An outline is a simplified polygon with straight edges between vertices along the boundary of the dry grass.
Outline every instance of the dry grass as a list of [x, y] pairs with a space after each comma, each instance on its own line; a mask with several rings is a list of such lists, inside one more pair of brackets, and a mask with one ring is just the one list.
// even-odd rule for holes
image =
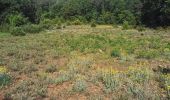
[[[93, 28], [87, 25], [77, 25], [75, 26], [68, 26], [63, 29], [48, 30], [48, 31], [37, 34], [30, 34], [22, 37], [18, 36], [16, 37], [9, 35], [0, 35], [0, 66], [4, 66], [9, 71], [1, 74], [10, 76], [11, 80], [9, 84], [4, 84], [0, 91], [0, 97], [7, 99], [79, 99], [89, 100], [122, 99], [168, 99], [169, 93], [169, 75], [163, 75], [157, 70], [160, 65], [167, 68], [170, 68], [170, 41], [168, 37], [170, 37], [170, 31], [168, 30], [164, 31], [147, 29], [141, 33], [134, 29], [128, 30], [122, 30], [120, 27], [116, 28], [106, 25], [98, 25], [97, 27]], [[0, 76], [2, 71], [0, 69]]]

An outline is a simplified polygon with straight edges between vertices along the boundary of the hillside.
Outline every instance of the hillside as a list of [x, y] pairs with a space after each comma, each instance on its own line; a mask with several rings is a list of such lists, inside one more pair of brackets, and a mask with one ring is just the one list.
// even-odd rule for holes
[[170, 99], [170, 29], [152, 29], [146, 28], [142, 30], [130, 29], [125, 29], [123, 30], [121, 26], [102, 25], [98, 25], [95, 27], [90, 27], [90, 25], [70, 25], [59, 28], [56, 26], [51, 29], [43, 31], [38, 34], [27, 34], [24, 36], [13, 36], [7, 33], [0, 33], [0, 99], [29, 100], [35, 99], [38, 100], [76, 100], [74, 99], [83, 100], [136, 100], [149, 100], [162, 99], [166, 100]]

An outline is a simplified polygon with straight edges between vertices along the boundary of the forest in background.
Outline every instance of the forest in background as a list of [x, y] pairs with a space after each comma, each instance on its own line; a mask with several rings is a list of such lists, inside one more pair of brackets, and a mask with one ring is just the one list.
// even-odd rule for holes
[[[128, 24], [133, 25], [140, 25], [149, 27], [168, 26], [170, 25], [170, 0], [0, 0], [0, 22], [1, 26], [5, 27], [5, 28], [10, 26], [17, 27], [15, 26], [20, 27], [20, 26], [32, 23], [35, 24], [45, 23], [46, 24], [50, 22], [50, 20], [54, 20], [51, 22], [56, 22], [57, 24], [60, 20], [60, 22], [73, 21], [78, 20], [84, 23], [94, 22], [98, 24], [123, 24], [124, 22], [128, 22]], [[1, 30], [3, 29], [2, 27]]]
[[170, 100], [170, 0], [0, 0], [0, 100]]

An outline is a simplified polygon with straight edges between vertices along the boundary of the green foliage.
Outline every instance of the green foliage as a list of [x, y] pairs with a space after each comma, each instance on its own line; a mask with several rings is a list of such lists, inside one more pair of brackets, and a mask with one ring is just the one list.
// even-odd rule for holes
[[146, 30], [144, 26], [137, 26], [136, 29], [140, 32], [145, 31]]
[[146, 68], [138, 68], [140, 69], [132, 68], [133, 67], [129, 68], [128, 75], [132, 81], [138, 82], [139, 83], [143, 83], [143, 84], [148, 82], [149, 80], [150, 79], [151, 79], [153, 72], [149, 70]]
[[128, 22], [128, 24], [133, 25], [137, 24], [136, 23], [135, 16], [132, 14], [133, 13], [128, 10], [124, 10], [119, 13], [117, 18], [118, 22], [119, 23], [123, 23], [123, 24]]
[[[57, 24], [58, 19], [62, 20], [63, 23], [65, 19], [66, 20], [73, 20], [77, 19], [84, 23], [91, 22], [89, 21], [94, 20], [99, 24], [111, 24], [115, 23], [117, 24], [121, 24], [125, 21], [128, 21], [130, 25], [137, 25], [144, 24], [147, 26], [153, 27], [158, 26], [168, 26], [170, 22], [169, 13], [170, 12], [169, 7], [170, 1], [168, 0], [163, 0], [157, 1], [153, 0], [149, 1], [139, 0], [130, 0], [132, 1], [124, 0], [109, 0], [103, 1], [99, 0], [95, 1], [91, 0], [59, 0], [61, 1], [49, 0], [48, 1], [44, 0], [39, 1], [37, 0], [18, 0], [20, 1], [11, 0], [3, 1], [1, 0], [0, 3], [1, 4], [0, 11], [0, 24], [6, 24], [6, 17], [10, 25], [11, 24], [19, 26], [24, 24], [28, 21], [34, 24], [38, 24], [41, 20], [46, 19], [48, 19], [53, 20], [53, 24]], [[72, 24], [81, 24], [78, 22], [76, 22]]]
[[104, 89], [106, 93], [112, 92], [119, 88], [120, 82], [118, 79], [120, 77], [117, 75], [115, 75], [111, 73], [104, 73], [104, 75], [102, 77], [103, 83], [105, 87], [105, 89]]
[[62, 84], [62, 83], [70, 80], [71, 78], [69, 74], [67, 73], [62, 73], [59, 77], [54, 80], [54, 83], [57, 84]]
[[57, 29], [62, 29], [62, 24], [60, 20], [57, 25]]
[[68, 21], [66, 23], [67, 26], [71, 25], [71, 23], [72, 22]]
[[77, 79], [73, 86], [73, 91], [80, 92], [81, 92], [85, 91], [87, 87], [87, 82], [86, 84], [85, 80], [79, 79], [78, 81]]
[[156, 50], [152, 49], [150, 50], [141, 50], [138, 52], [137, 53], [137, 58], [141, 58], [152, 59], [158, 57], [160, 54], [160, 52]]
[[52, 24], [50, 25], [54, 24], [53, 20], [48, 19], [44, 19], [39, 23], [44, 24]]
[[120, 49], [115, 48], [115, 50], [114, 48], [111, 52], [111, 56], [114, 57], [120, 57], [121, 55]]
[[123, 24], [122, 28], [123, 26], [123, 30], [126, 30], [130, 28], [129, 23], [128, 21], [124, 21]]
[[11, 30], [11, 34], [14, 36], [25, 36], [26, 34], [22, 28], [23, 27], [15, 27]]
[[11, 14], [7, 16], [6, 20], [8, 24], [12, 27], [20, 26], [25, 24], [29, 21], [27, 21], [27, 17], [26, 19], [23, 15], [17, 13], [15, 14]]
[[103, 12], [100, 16], [97, 21], [97, 23], [102, 24], [113, 24], [115, 21], [114, 15], [110, 12]]
[[96, 27], [97, 26], [95, 22], [92, 22], [91, 25], [91, 27]]
[[81, 25], [83, 23], [78, 19], [74, 21], [71, 23], [74, 25]]
[[41, 26], [39, 25], [31, 24], [27, 24], [29, 25], [24, 25], [22, 28], [24, 32], [29, 33], [38, 33], [42, 31], [43, 30]]
[[4, 86], [9, 84], [11, 81], [11, 77], [9, 75], [0, 73], [0, 88]]

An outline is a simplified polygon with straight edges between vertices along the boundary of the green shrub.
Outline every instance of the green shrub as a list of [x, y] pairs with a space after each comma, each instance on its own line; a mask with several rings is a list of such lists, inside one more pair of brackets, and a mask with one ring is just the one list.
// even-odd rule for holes
[[58, 29], [62, 29], [62, 26], [61, 25], [57, 25], [56, 29], [57, 28]]
[[118, 28], [118, 25], [114, 24], [112, 24], [113, 28]]
[[66, 28], [65, 24], [64, 26], [63, 24], [63, 28]]
[[57, 84], [62, 84], [64, 82], [71, 80], [71, 76], [67, 73], [62, 73], [59, 77], [54, 80], [54, 83]]
[[123, 30], [126, 30], [130, 28], [128, 21], [124, 21], [123, 24]]
[[76, 81], [73, 86], [73, 90], [77, 92], [81, 92], [86, 90], [87, 86], [87, 83], [83, 80], [76, 80]]
[[52, 27], [52, 25], [50, 24], [40, 24], [40, 27], [43, 29], [51, 29]]
[[9, 24], [3, 24], [1, 25], [0, 26], [0, 31], [3, 32], [9, 32], [11, 27]]
[[28, 23], [27, 17], [26, 19], [22, 14], [15, 13], [17, 14], [12, 14], [8, 15], [6, 19], [7, 19], [7, 23], [11, 26], [14, 27], [18, 26], [18, 27], [27, 23]]
[[146, 68], [137, 68], [129, 67], [128, 73], [127, 74], [130, 80], [131, 79], [133, 81], [137, 82], [141, 84], [149, 81], [149, 78], [150, 80], [153, 74], [154, 73], [150, 70]]
[[46, 69], [46, 72], [52, 73], [56, 71], [57, 70], [56, 66], [50, 65], [52, 66], [48, 66]]
[[72, 24], [75, 25], [81, 25], [83, 23], [81, 21], [77, 19], [78, 20], [73, 21]]
[[45, 19], [41, 21], [40, 24], [42, 28], [46, 29], [50, 29], [55, 23], [55, 21], [49, 19]]
[[118, 73], [115, 74], [114, 72], [110, 71], [111, 72], [103, 73], [102, 75], [102, 79], [104, 86], [104, 91], [107, 93], [113, 92], [114, 91], [119, 88], [119, 87], [121, 84], [120, 80], [119, 79], [120, 77]]
[[111, 56], [114, 57], [120, 57], [121, 55], [121, 53], [119, 49], [113, 49], [111, 52]]
[[11, 33], [13, 36], [25, 36], [26, 34], [22, 28], [20, 27], [14, 27], [16, 28], [12, 28]]
[[136, 29], [140, 32], [145, 31], [145, 28], [142, 26], [137, 26]]
[[62, 29], [62, 25], [61, 21], [59, 21], [56, 28], [58, 29]]
[[72, 22], [68, 21], [66, 23], [67, 26], [71, 25], [71, 23]]
[[91, 25], [91, 27], [96, 27], [96, 23], [94, 22], [92, 22]]
[[6, 74], [0, 74], [0, 88], [4, 86], [4, 85], [8, 85], [11, 81], [11, 77]]
[[37, 66], [31, 65], [29, 66], [24, 66], [26, 67], [22, 69], [22, 73], [23, 72], [27, 74], [37, 71], [38, 71], [38, 70]]
[[44, 19], [39, 23], [44, 24], [53, 24], [54, 22], [52, 20], [48, 19]]
[[31, 25], [27, 25], [23, 26], [23, 28], [24, 32], [29, 33], [38, 33], [42, 31], [43, 30], [41, 26], [40, 25], [36, 25], [32, 24]]

